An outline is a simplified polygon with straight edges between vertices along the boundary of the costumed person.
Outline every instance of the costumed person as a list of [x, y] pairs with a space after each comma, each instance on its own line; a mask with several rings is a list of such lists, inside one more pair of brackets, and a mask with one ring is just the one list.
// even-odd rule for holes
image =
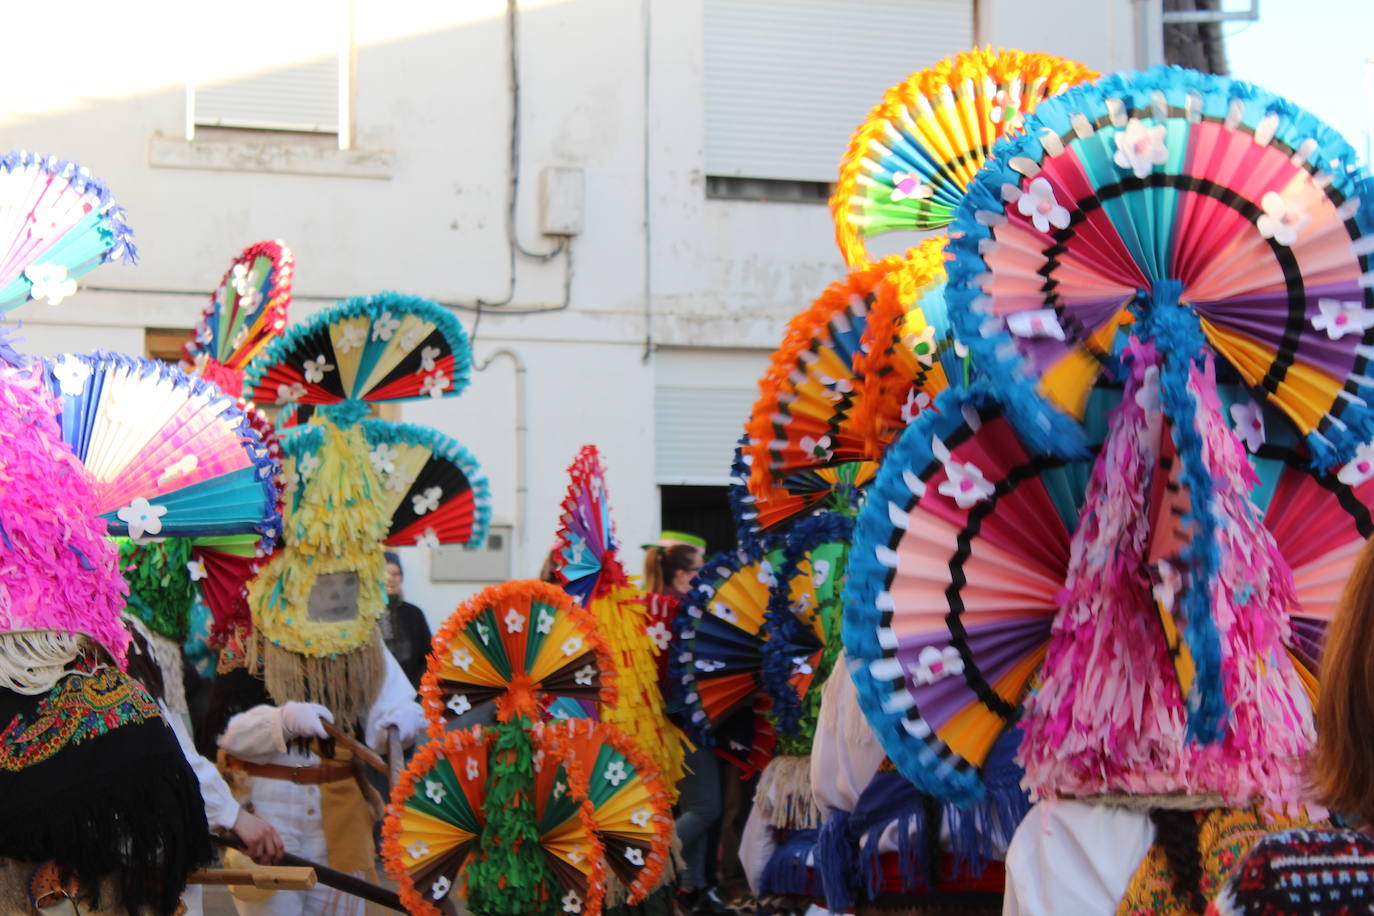
[[426, 660], [432, 638], [432, 634], [424, 614], [418, 607], [404, 600], [403, 590], [404, 574], [399, 555], [392, 550], [384, 553], [386, 563], [386, 593], [388, 602], [387, 611], [379, 623], [383, 639], [388, 649], [397, 660], [409, 681], [418, 690], [420, 679], [424, 672]]
[[[392, 293], [344, 302], [270, 343], [248, 369], [244, 390], [256, 400], [318, 405], [309, 422], [282, 431], [288, 489], [282, 545], [248, 587], [253, 626], [240, 696], [219, 706], [231, 715], [217, 738], [223, 767], [246, 782], [246, 797], [255, 812], [277, 828], [288, 851], [365, 880], [375, 879], [372, 828], [382, 809], [360, 772], [361, 765], [342, 740], [331, 740], [331, 728], [385, 755], [394, 741], [408, 746], [424, 726], [412, 685], [383, 642], [377, 623], [386, 611], [384, 544], [482, 543], [489, 515], [486, 481], [469, 454], [457, 442], [426, 428], [366, 419], [368, 402], [458, 394], [467, 384], [470, 361], [466, 336], [450, 314], [432, 303]], [[362, 912], [363, 902], [321, 885], [310, 891], [277, 891], [262, 901], [235, 900], [240, 913]]]
[[[1042, 103], [1021, 137], [1000, 142], [959, 211], [948, 295], [951, 316], [990, 394], [978, 405], [984, 449], [933, 423], [913, 449], [936, 450], [945, 475], [915, 476], [905, 500], [928, 502], [932, 486], [962, 500], [960, 553], [961, 627], [951, 629], [964, 679], [993, 713], [1021, 715], [1020, 761], [1037, 802], [1008, 849], [1007, 913], [1200, 913], [1249, 846], [1265, 833], [1321, 814], [1309, 804], [1303, 761], [1313, 741], [1314, 641], [1357, 546], [1368, 533], [1363, 451], [1374, 430], [1363, 338], [1372, 320], [1365, 288], [1374, 187], [1341, 137], [1296, 106], [1254, 86], [1170, 67], [1106, 78]], [[983, 583], [999, 581], [991, 564], [1028, 544], [992, 541], [988, 518], [1003, 513], [1007, 490], [1055, 465], [1089, 471], [1086, 496], [1076, 505], [1060, 490], [1036, 513], [1038, 565], [1023, 564], [1018, 577], [1027, 636], [1015, 682], [995, 678], [991, 652], [979, 659], [972, 595], [983, 538]], [[891, 684], [908, 670], [902, 650], [911, 651], [900, 599], [886, 630], [871, 631], [858, 683], [880, 735], [908, 734], [911, 771], [974, 791], [968, 737], [901, 708]], [[987, 422], [995, 411], [1005, 444], [994, 453]], [[1002, 473], [1014, 449], [1027, 465]], [[1074, 526], [1066, 544], [1058, 520]]]
[[[565, 591], [591, 614], [610, 648], [615, 664], [620, 701], [601, 710], [600, 720], [615, 726], [648, 757], [664, 780], [670, 805], [677, 799], [676, 786], [683, 780], [684, 736], [668, 719], [660, 678], [662, 624], [656, 627], [652, 611], [658, 606], [629, 581], [619, 557], [620, 545], [614, 530], [605, 470], [597, 447], [588, 444], [581, 449], [568, 470], [570, 482], [563, 498], [551, 572]], [[661, 874], [662, 886], [635, 908], [624, 907], [627, 894], [615, 881], [608, 882], [605, 903], [610, 913], [632, 916], [666, 913], [671, 907], [672, 888], [677, 870], [671, 861]], [[557, 708], [554, 715], [587, 715], [591, 710]]]
[[61, 408], [45, 385], [42, 370], [0, 369], [0, 537], [0, 844], [0, 908], [7, 912], [27, 912], [77, 904], [85, 911], [169, 915], [177, 911], [188, 873], [210, 860], [208, 829], [194, 775], [157, 705], [142, 686], [122, 671], [129, 637], [119, 618], [125, 591], [114, 546], [106, 537], [106, 521], [92, 509], [108, 503], [112, 482], [94, 480], [61, 438]]
[[[421, 690], [432, 740], [418, 752], [392, 793], [382, 850], [389, 875], [398, 882], [402, 902], [415, 916], [436, 916], [458, 896], [475, 916], [546, 916], [553, 913], [599, 916], [610, 895], [619, 894], [629, 906], [638, 905], [659, 887], [670, 864], [672, 827], [668, 790], [645, 751], [611, 723], [584, 717], [563, 718], [570, 706], [599, 716], [608, 714], [616, 700], [617, 672], [611, 648], [592, 613], [555, 584], [516, 580], [489, 587], [461, 605], [437, 632]], [[456, 728], [464, 716], [481, 711], [488, 725]]]

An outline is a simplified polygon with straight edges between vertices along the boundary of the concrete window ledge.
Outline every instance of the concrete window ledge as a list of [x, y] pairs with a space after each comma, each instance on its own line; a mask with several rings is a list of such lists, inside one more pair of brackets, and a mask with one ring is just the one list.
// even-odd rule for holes
[[148, 158], [150, 167], [218, 171], [251, 172], [390, 180], [393, 176], [395, 155], [391, 150], [367, 149], [340, 150], [330, 144], [283, 140], [276, 137], [269, 139], [187, 140], [154, 135], [149, 140]]

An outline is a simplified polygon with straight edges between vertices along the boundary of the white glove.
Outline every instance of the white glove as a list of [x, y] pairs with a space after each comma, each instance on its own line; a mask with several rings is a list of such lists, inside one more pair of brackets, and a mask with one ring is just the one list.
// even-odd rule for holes
[[400, 742], [404, 747], [410, 745], [425, 724], [424, 714], [419, 704], [411, 702], [386, 711], [379, 715], [371, 725], [367, 738], [368, 745], [384, 754], [388, 751], [388, 729], [393, 727], [397, 729]]
[[327, 708], [319, 704], [298, 702], [288, 702], [281, 707], [281, 726], [285, 738], [307, 737], [326, 738], [327, 734], [324, 728], [324, 722], [334, 723], [333, 715]]

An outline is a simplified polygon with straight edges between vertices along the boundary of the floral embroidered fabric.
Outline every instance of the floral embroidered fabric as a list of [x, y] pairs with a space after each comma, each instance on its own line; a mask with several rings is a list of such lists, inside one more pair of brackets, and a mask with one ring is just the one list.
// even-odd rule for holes
[[119, 727], [159, 718], [160, 713], [156, 704], [141, 685], [115, 668], [101, 667], [90, 672], [78, 671], [63, 677], [31, 713], [20, 712], [12, 717], [0, 735], [0, 771], [17, 772], [50, 759], [65, 748], [103, 735]]

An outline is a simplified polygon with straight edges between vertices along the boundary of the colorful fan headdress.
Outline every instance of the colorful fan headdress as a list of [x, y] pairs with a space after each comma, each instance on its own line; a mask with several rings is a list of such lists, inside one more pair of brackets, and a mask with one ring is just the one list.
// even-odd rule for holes
[[122, 664], [129, 638], [119, 619], [126, 587], [119, 574], [115, 547], [105, 536], [105, 524], [90, 509], [97, 501], [95, 484], [61, 439], [51, 395], [36, 372], [0, 367], [0, 466], [6, 478], [0, 490], [0, 540], [5, 560], [0, 565], [0, 650], [4, 660], [0, 686], [28, 694], [47, 691], [81, 649], [81, 636], [95, 640]]
[[569, 469], [570, 483], [561, 507], [561, 525], [554, 551], [554, 573], [567, 592], [586, 606], [592, 599], [626, 583], [625, 573], [616, 555], [620, 546], [611, 521], [604, 472], [597, 447], [588, 444], [580, 450]]
[[332, 405], [347, 401], [376, 402], [457, 396], [467, 387], [471, 368], [470, 347], [465, 332], [450, 312], [427, 300], [393, 293], [351, 299], [294, 327], [267, 346], [248, 368], [244, 390], [254, 400], [263, 404]]
[[1184, 482], [1191, 493], [1191, 544], [1185, 547], [1184, 638], [1198, 666], [1189, 726], [1203, 739], [1218, 738], [1222, 716], [1218, 637], [1206, 599], [1217, 573], [1218, 520], [1205, 496], [1212, 488], [1201, 454], [1201, 437], [1191, 434], [1199, 408], [1189, 386], [1190, 372], [1210, 353], [1236, 373], [1260, 401], [1270, 403], [1298, 427], [1318, 468], [1340, 465], [1374, 434], [1374, 381], [1367, 377], [1363, 350], [1374, 341], [1374, 295], [1367, 287], [1374, 187], [1341, 137], [1289, 102], [1227, 78], [1162, 68], [1143, 73], [1111, 77], [1044, 102], [1029, 122], [1027, 136], [1003, 140], [961, 207], [948, 293], [956, 330], [1001, 392], [1023, 435], [1064, 454], [1083, 444], [1073, 418], [1103, 365], [1110, 367], [1127, 339], [1122, 328], [1160, 347], [1163, 410], [1175, 425]]
[[0, 298], [0, 314], [34, 299], [55, 305], [76, 292], [76, 279], [103, 263], [119, 261], [136, 262], [133, 235], [107, 187], [77, 163], [53, 157], [16, 150], [0, 157]]
[[181, 367], [187, 372], [196, 371], [235, 397], [242, 395], [243, 373], [249, 363], [265, 346], [285, 329], [290, 301], [294, 260], [290, 249], [280, 240], [259, 242], [244, 250], [233, 262], [213, 294], [189, 340], [185, 343]]
[[967, 186], [1000, 137], [1020, 131], [1024, 116], [1033, 113], [1041, 102], [1075, 84], [1097, 78], [1097, 74], [1075, 62], [1045, 54], [987, 48], [961, 52], [911, 76], [888, 90], [864, 123], [857, 128], [842, 163], [831, 205], [839, 248], [850, 266], [869, 262], [865, 240], [889, 230], [936, 230], [950, 224]]

